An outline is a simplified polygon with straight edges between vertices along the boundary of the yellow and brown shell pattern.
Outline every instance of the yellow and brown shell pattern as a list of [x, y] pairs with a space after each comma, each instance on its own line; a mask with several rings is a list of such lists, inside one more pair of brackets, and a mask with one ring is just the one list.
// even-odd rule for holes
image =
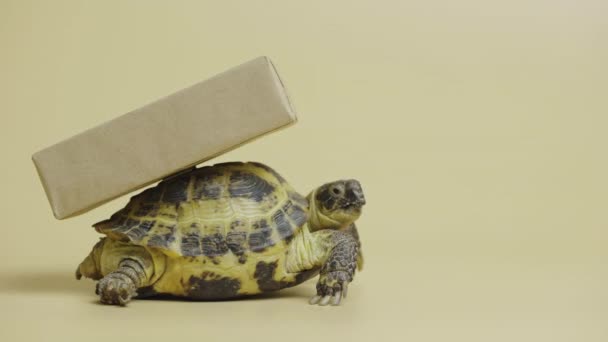
[[276, 172], [265, 164], [251, 163], [226, 163], [194, 169], [178, 176], [165, 180], [133, 197], [124, 209], [117, 212], [109, 219], [95, 224], [95, 229], [113, 239], [130, 242], [137, 245], [159, 249], [168, 255], [190, 257], [205, 256], [213, 258], [220, 257], [233, 253], [243, 264], [247, 254], [261, 253], [278, 244], [286, 245], [292, 237], [308, 220], [308, 201], [299, 194]]

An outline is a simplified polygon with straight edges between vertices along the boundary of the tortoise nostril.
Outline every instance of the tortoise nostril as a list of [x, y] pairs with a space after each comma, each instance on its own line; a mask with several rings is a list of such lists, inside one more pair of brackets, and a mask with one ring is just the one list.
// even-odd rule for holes
[[364, 197], [362, 193], [361, 194], [361, 195], [359, 199], [359, 203], [362, 205], [365, 205], [366, 203], [365, 197]]
[[366, 202], [365, 198], [362, 192], [360, 191], [353, 191], [354, 195], [354, 202], [360, 205], [364, 205]]
[[366, 204], [365, 203], [365, 199], [363, 193], [352, 189], [348, 189], [346, 196], [348, 201], [353, 204], [360, 205]]
[[359, 182], [355, 180], [351, 180], [347, 182], [347, 194], [350, 200], [352, 201], [356, 201], [364, 204], [365, 200], [362, 189]]

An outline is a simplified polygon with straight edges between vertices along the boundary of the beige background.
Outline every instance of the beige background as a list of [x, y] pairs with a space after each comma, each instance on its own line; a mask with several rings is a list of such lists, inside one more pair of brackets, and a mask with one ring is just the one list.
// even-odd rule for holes
[[[178, 1], [162, 3], [153, 1], [4, 1], [0, 2], [0, 70], [2, 243], [0, 249], [0, 340], [123, 340], [127, 337], [145, 337], [147, 341], [217, 340], [450, 341], [608, 341], [608, 134], [608, 4], [604, 1], [241, 1]], [[63, 221], [54, 220], [29, 156], [39, 149], [263, 53], [272, 57], [286, 82], [300, 116], [300, 124], [216, 159], [223, 160], [259, 160], [274, 166], [304, 193], [322, 182], [350, 176], [361, 180], [369, 202], [360, 223], [367, 268], [357, 276], [344, 307], [309, 307], [305, 301], [313, 294], [314, 282], [267, 297], [242, 301], [206, 303], [149, 300], [133, 302], [127, 309], [97, 305], [92, 281], [73, 281], [73, 270], [99, 237], [89, 226], [125, 205], [125, 197], [79, 217]]]

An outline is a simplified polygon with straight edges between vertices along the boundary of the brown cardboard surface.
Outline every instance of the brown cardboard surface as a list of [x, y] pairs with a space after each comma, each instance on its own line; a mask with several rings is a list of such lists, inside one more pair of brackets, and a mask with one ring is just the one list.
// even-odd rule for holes
[[143, 187], [174, 173], [214, 157], [262, 135], [294, 123], [296, 118], [282, 83], [268, 57], [260, 57], [199, 83], [86, 131], [36, 153], [32, 157], [56, 219], [61, 219], [82, 213], [133, 190]]

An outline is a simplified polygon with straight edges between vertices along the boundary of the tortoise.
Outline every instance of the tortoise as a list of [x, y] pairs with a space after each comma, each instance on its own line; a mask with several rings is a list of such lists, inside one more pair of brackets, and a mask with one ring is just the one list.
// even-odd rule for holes
[[354, 223], [360, 216], [365, 199], [360, 183], [352, 179], [331, 182], [314, 189], [306, 198], [296, 192], [280, 174], [264, 164], [253, 162], [230, 162], [191, 169], [168, 178], [132, 197], [126, 206], [107, 219], [92, 226], [104, 235], [76, 270], [76, 278], [86, 277], [97, 280], [96, 293], [104, 304], [126, 305], [132, 298], [141, 298], [159, 295], [197, 300], [221, 300], [248, 296], [295, 286], [319, 274], [315, 295], [310, 300], [310, 304], [339, 305], [357, 269], [361, 269], [363, 262], [358, 232]]

